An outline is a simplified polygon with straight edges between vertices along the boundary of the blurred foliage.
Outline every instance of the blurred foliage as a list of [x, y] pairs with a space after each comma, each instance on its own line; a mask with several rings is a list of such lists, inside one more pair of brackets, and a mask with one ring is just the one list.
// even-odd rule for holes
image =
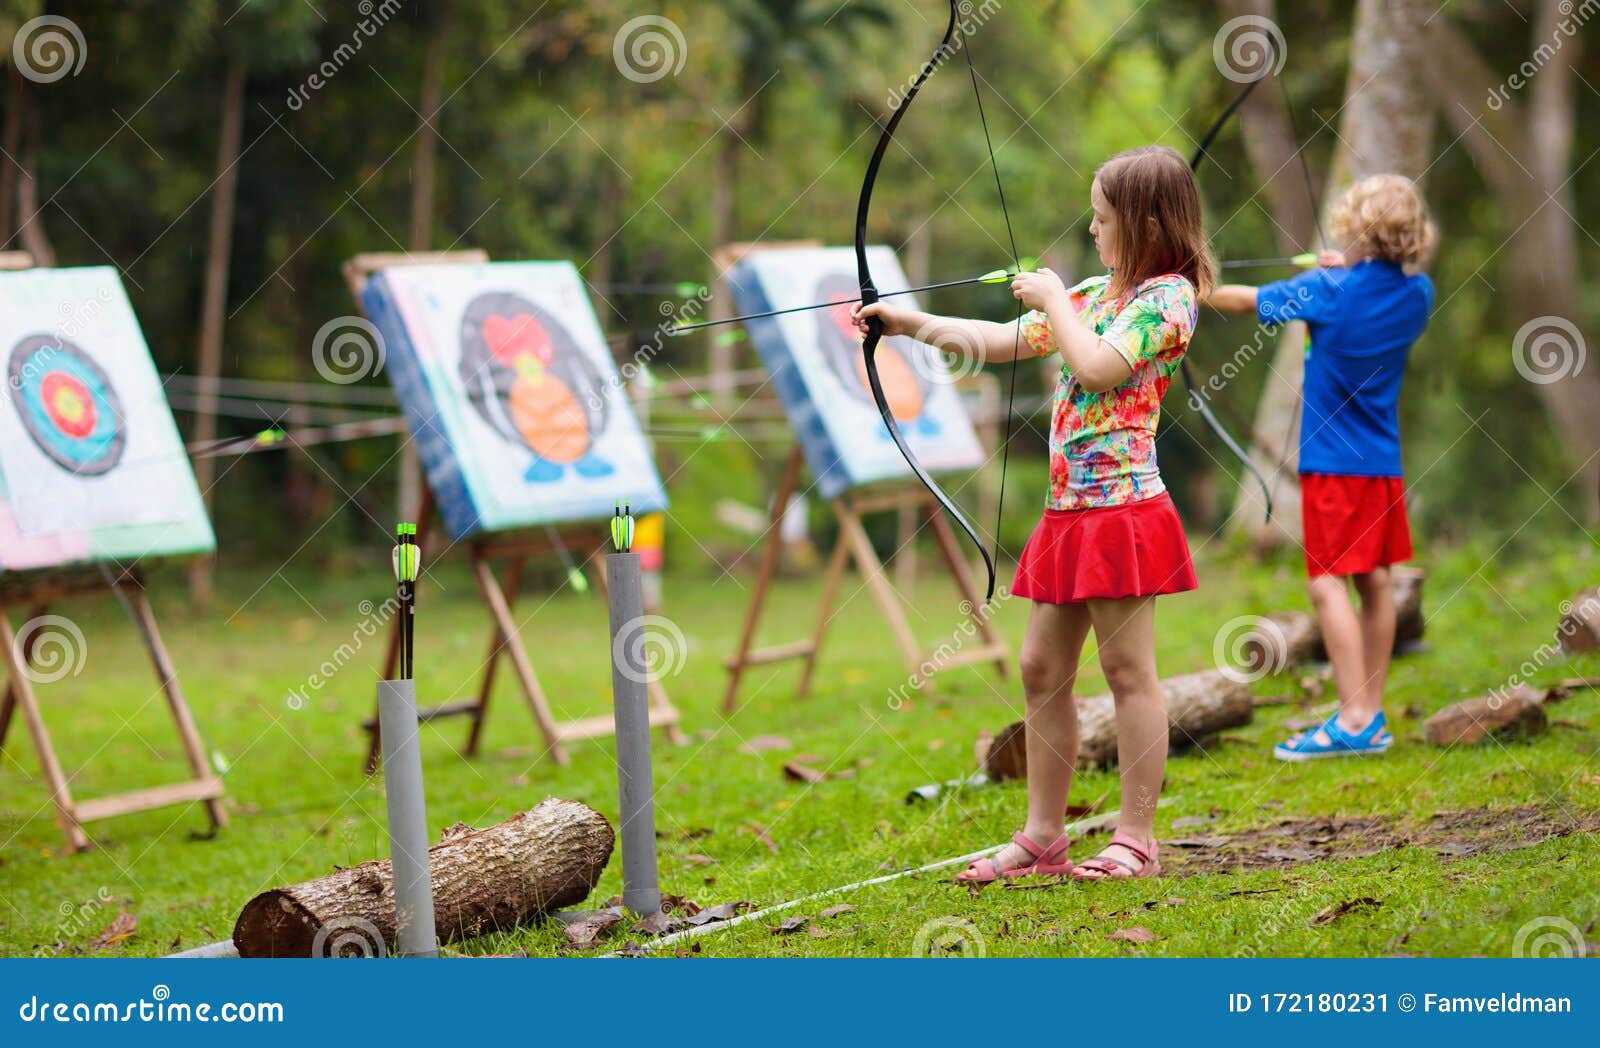
[[[404, 249], [424, 52], [432, 34], [447, 33], [433, 247], [481, 246], [496, 258], [569, 258], [589, 273], [602, 257], [615, 281], [708, 280], [720, 137], [737, 134], [733, 219], [739, 239], [813, 238], [848, 244], [860, 178], [888, 100], [920, 66], [944, 29], [944, 4], [804, 0], [677, 0], [648, 6], [682, 32], [681, 70], [642, 84], [618, 73], [617, 31], [642, 11], [624, 0], [308, 2], [304, 0], [135, 0], [125, 3], [0, 1], [0, 32], [43, 12], [72, 19], [87, 41], [81, 73], [32, 88], [41, 113], [43, 219], [62, 265], [115, 264], [122, 272], [162, 371], [192, 371], [223, 76], [232, 58], [249, 68], [223, 375], [313, 381], [308, 345], [322, 322], [355, 311], [338, 269], [355, 252]], [[971, 43], [1020, 248], [1072, 277], [1087, 274], [1087, 190], [1096, 163], [1111, 152], [1153, 140], [1186, 149], [1238, 89], [1213, 66], [1211, 36], [1226, 17], [1217, 3], [1063, 0], [978, 6]], [[1416, 353], [1403, 405], [1409, 463], [1430, 466], [1420, 526], [1443, 537], [1524, 520], [1566, 473], [1534, 391], [1511, 370], [1510, 334], [1494, 310], [1495, 212], [1469, 159], [1442, 130], [1427, 188], [1443, 231], [1438, 317]], [[1010, 253], [962, 57], [932, 78], [899, 132], [874, 199], [872, 237], [898, 248], [923, 237], [932, 281], [1004, 266]], [[1313, 171], [1325, 171], [1344, 95], [1351, 6], [1346, 0], [1303, 0], [1279, 5], [1288, 45], [1287, 79]], [[1222, 136], [1201, 181], [1222, 257], [1273, 254], [1273, 233], [1234, 127]], [[349, 494], [383, 519], [394, 485], [391, 445], [371, 442], [317, 451], [316, 483], [338, 487], [305, 524], [355, 536], [374, 530], [365, 515], [342, 509]], [[234, 464], [218, 490], [218, 531], [230, 551], [279, 551], [296, 545], [287, 528], [262, 535], [256, 521], [282, 511], [287, 463], [277, 455]], [[702, 500], [729, 491], [728, 470], [746, 471], [739, 497], [760, 501], [760, 455], [781, 456], [781, 443], [694, 455], [675, 447], [674, 496], [693, 526], [715, 527]], [[1170, 398], [1161, 461], [1181, 502], [1190, 496], [1190, 476], [1229, 460], [1178, 396]], [[1515, 67], [1528, 49], [1528, 28], [1514, 3], [1450, 3], [1495, 70]], [[1025, 531], [1037, 507], [1043, 420], [1017, 426], [1007, 531]], [[598, 294], [595, 306], [609, 334], [646, 336], [660, 320], [655, 298]], [[1250, 324], [1207, 314], [1193, 352], [1202, 373], [1252, 336]], [[990, 288], [962, 288], [937, 299], [938, 310], [1006, 318], [1012, 302]], [[704, 372], [706, 341], [672, 340], [655, 364], [663, 376]], [[1226, 412], [1237, 429], [1251, 417], [1263, 367], [1228, 387]], [[1578, 159], [1599, 148], [1594, 91], [1580, 88]], [[1580, 213], [1588, 213], [1600, 183], [1579, 178]], [[1043, 393], [1043, 375], [1025, 369], [1018, 395]], [[1596, 242], [1581, 240], [1592, 293]]]

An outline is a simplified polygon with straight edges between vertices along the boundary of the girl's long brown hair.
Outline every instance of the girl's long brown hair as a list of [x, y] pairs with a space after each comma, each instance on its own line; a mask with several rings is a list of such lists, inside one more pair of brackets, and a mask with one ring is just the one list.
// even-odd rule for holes
[[1203, 300], [1216, 282], [1216, 263], [1205, 235], [1201, 202], [1194, 174], [1181, 154], [1167, 146], [1146, 146], [1117, 153], [1104, 162], [1095, 173], [1102, 193], [1118, 220], [1116, 242], [1112, 245], [1118, 262], [1109, 291], [1114, 298], [1124, 296], [1145, 280], [1172, 272], [1186, 277]]

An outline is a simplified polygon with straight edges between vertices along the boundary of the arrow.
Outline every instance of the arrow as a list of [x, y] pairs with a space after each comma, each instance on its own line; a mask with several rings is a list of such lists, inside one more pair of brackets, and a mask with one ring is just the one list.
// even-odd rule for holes
[[[700, 329], [826, 308], [841, 304], [857, 303], [863, 300], [858, 296], [832, 302], [811, 304], [677, 326], [666, 329], [668, 335], [677, 335]], [[1015, 277], [1018, 273], [1004, 268], [975, 277], [947, 281], [889, 292], [881, 292], [878, 297], [883, 298], [976, 284], [1003, 284]]]
[[1274, 258], [1231, 260], [1219, 263], [1221, 269], [1267, 267], [1289, 265], [1304, 268], [1316, 267], [1318, 260], [1318, 255], [1314, 252], [1308, 252], [1285, 258]]

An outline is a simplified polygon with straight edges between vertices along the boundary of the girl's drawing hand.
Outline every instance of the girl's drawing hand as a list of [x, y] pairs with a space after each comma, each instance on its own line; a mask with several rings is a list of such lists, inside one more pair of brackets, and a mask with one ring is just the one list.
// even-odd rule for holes
[[1014, 297], [1020, 300], [1027, 309], [1046, 311], [1066, 297], [1066, 289], [1060, 277], [1047, 267], [1036, 271], [1020, 273], [1013, 279], [1012, 288]]

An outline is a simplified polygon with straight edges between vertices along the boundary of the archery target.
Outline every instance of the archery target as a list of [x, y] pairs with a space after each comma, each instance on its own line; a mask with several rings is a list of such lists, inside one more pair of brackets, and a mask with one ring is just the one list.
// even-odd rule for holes
[[138, 323], [114, 269], [90, 268], [0, 273], [0, 364], [8, 386], [0, 404], [0, 572], [105, 560], [125, 560], [211, 551], [214, 539], [188, 459]]
[[666, 508], [666, 498], [649, 446], [626, 397], [626, 388], [575, 267], [567, 262], [504, 262], [500, 263], [402, 265], [385, 268], [370, 279], [360, 295], [364, 308], [386, 342], [386, 372], [406, 415], [443, 518], [453, 537], [609, 517], [617, 503], [629, 503], [637, 514]]
[[21, 341], [11, 353], [8, 375], [12, 399], [28, 434], [46, 455], [65, 470], [80, 475], [102, 474], [114, 468], [120, 460], [127, 440], [121, 402], [104, 370], [80, 348], [68, 340], [48, 335], [33, 335]]
[[[913, 476], [910, 468], [895, 446], [868, 389], [861, 337], [849, 317], [860, 292], [852, 248], [782, 248], [752, 252], [729, 275], [739, 314], [830, 303], [827, 307], [747, 322], [747, 329], [799, 438], [822, 498], [833, 498], [854, 487]], [[983, 451], [946, 362], [930, 347], [905, 336], [881, 339], [875, 360], [890, 412], [917, 459], [932, 473], [977, 469], [984, 461]], [[891, 249], [875, 246], [868, 249], [870, 265], [882, 292], [898, 292], [910, 286]], [[916, 296], [904, 295], [894, 300], [916, 309]]]

